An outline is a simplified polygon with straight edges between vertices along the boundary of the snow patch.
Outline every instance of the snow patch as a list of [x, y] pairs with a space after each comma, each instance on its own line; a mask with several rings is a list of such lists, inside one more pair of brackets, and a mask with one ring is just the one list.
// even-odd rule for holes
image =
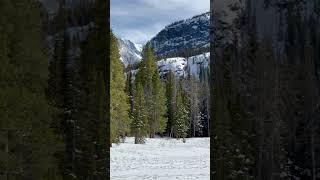
[[181, 77], [185, 77], [189, 74], [194, 76], [199, 79], [200, 69], [201, 67], [205, 68], [209, 68], [210, 57], [210, 53], [208, 52], [206, 53], [194, 56], [188, 58], [178, 57], [163, 59], [157, 62], [158, 70], [161, 77], [162, 77], [170, 71], [172, 71], [176, 75]]

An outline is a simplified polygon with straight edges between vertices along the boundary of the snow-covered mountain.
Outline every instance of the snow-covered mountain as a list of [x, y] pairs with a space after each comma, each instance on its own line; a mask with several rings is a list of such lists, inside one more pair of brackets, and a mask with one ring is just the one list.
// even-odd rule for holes
[[141, 56], [142, 46], [143, 45], [134, 43], [129, 40], [125, 40], [125, 39], [118, 38], [120, 52], [121, 58], [121, 60], [125, 66], [126, 67], [130, 64], [136, 64], [141, 61]]
[[166, 56], [170, 54], [174, 53], [188, 49], [188, 50], [193, 49], [208, 48], [210, 43], [209, 42], [209, 29], [210, 13], [205, 13], [198, 15], [188, 19], [175, 22], [167, 26], [162, 30], [153, 38], [150, 40], [151, 44], [154, 49], [157, 56]]
[[192, 75], [197, 79], [199, 79], [202, 70], [208, 70], [209, 67], [210, 53], [205, 53], [198, 55], [189, 57], [189, 58], [178, 57], [163, 59], [157, 62], [158, 70], [161, 77], [162, 77], [170, 71], [174, 72], [176, 76], [185, 77], [190, 74], [191, 75]]
[[[188, 19], [175, 22], [167, 26], [162, 30], [153, 38], [150, 41], [152, 45], [157, 56], [168, 56], [172, 58], [163, 59], [157, 62], [159, 72], [161, 76], [164, 76], [169, 70], [173, 71], [176, 75], [182, 77], [186, 77], [189, 73], [198, 79], [201, 75], [200, 71], [204, 69], [208, 69], [209, 65], [210, 56], [209, 49], [210, 45], [209, 38], [209, 27], [210, 13], [204, 13]], [[187, 55], [187, 53], [195, 55], [187, 58], [181, 57], [180, 58], [181, 54]], [[174, 56], [173, 54], [177, 54], [178, 56]]]
[[[208, 70], [209, 65], [210, 53], [208, 53], [209, 49], [209, 13], [205, 13], [185, 20], [175, 22], [167, 26], [162, 30], [153, 38], [149, 41], [154, 49], [156, 56], [161, 57], [166, 56], [171, 58], [164, 58], [158, 61], [157, 62], [159, 72], [162, 77], [171, 70], [173, 72], [178, 76], [185, 77], [190, 74], [194, 76], [197, 80], [200, 78], [202, 69]], [[126, 68], [130, 64], [136, 64], [141, 61], [141, 56], [142, 46], [134, 43], [129, 40], [118, 38], [120, 49], [121, 59]], [[190, 52], [188, 56], [182, 56], [178, 53], [179, 51]], [[175, 52], [176, 56], [172, 55], [168, 55]], [[134, 75], [138, 70], [133, 70]], [[191, 57], [190, 54], [194, 54]]]

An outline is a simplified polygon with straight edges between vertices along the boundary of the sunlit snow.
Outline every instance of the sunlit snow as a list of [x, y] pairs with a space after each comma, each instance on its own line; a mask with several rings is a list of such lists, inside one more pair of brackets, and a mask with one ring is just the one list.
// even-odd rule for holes
[[197, 78], [198, 78], [200, 73], [200, 69], [201, 65], [204, 68], [209, 68], [210, 54], [211, 53], [204, 53], [199, 55], [193, 56], [188, 58], [178, 57], [163, 59], [157, 62], [158, 69], [161, 77], [170, 71], [174, 72], [176, 75], [185, 77], [188, 73], [189, 73]]

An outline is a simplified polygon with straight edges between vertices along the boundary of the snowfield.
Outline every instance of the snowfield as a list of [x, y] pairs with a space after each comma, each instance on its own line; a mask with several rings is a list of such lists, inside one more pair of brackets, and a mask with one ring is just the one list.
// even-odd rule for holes
[[185, 180], [193, 179], [202, 180], [209, 180], [210, 178], [209, 174], [210, 164], [210, 138], [187, 138], [185, 144], [181, 140], [162, 138], [146, 139], [146, 144], [134, 144], [134, 138], [126, 138], [126, 142], [121, 144], [113, 144], [111, 148], [110, 169], [111, 179], [114, 180], [174, 180], [178, 179]]

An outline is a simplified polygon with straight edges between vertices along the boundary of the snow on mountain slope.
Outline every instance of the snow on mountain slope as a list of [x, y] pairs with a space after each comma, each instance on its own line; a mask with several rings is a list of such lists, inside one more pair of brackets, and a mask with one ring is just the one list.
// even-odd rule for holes
[[158, 70], [161, 77], [165, 77], [163, 76], [168, 73], [170, 70], [175, 73], [175, 75], [182, 77], [186, 77], [189, 73], [198, 79], [200, 74], [200, 71], [201, 67], [204, 68], [209, 68], [210, 54], [211, 53], [205, 53], [199, 55], [193, 56], [188, 58], [178, 57], [163, 59], [157, 62]]
[[163, 59], [157, 62], [158, 69], [160, 76], [163, 76], [169, 72], [170, 70], [176, 74], [176, 75], [185, 77], [186, 76], [185, 69], [186, 71], [187, 61], [185, 58], [180, 57], [176, 57], [174, 58]]
[[140, 55], [141, 54], [143, 47], [143, 45], [142, 44], [132, 43], [136, 46], [135, 47], [138, 51], [139, 53], [140, 51]]
[[130, 64], [135, 64], [141, 61], [141, 57], [142, 45], [133, 43], [129, 40], [125, 40], [125, 39], [118, 38], [120, 52], [121, 58], [121, 60], [125, 66], [126, 67]]
[[176, 52], [187, 49], [196, 49], [201, 48], [208, 47], [209, 43], [209, 27], [210, 13], [203, 13], [205, 14], [198, 15], [188, 19], [175, 22], [167, 26], [162, 30], [153, 38], [150, 40], [151, 44], [154, 49], [157, 56], [165, 56], [171, 53]]
[[[193, 75], [197, 78], [199, 78], [201, 73], [202, 68], [208, 68], [209, 59], [210, 53], [202, 53], [208, 51], [210, 46], [209, 39], [209, 25], [210, 13], [204, 13], [188, 19], [175, 22], [167, 26], [154, 37], [150, 41], [151, 45], [154, 49], [156, 56], [166, 56], [171, 58], [163, 59], [157, 62], [159, 72], [162, 77], [171, 69], [177, 76], [186, 77], [189, 73]], [[126, 68], [130, 64], [136, 64], [141, 61], [142, 45], [136, 44], [128, 40], [118, 38], [120, 47], [121, 59]], [[186, 56], [192, 56], [188, 58], [182, 58]], [[183, 54], [175, 52], [185, 52]]]

